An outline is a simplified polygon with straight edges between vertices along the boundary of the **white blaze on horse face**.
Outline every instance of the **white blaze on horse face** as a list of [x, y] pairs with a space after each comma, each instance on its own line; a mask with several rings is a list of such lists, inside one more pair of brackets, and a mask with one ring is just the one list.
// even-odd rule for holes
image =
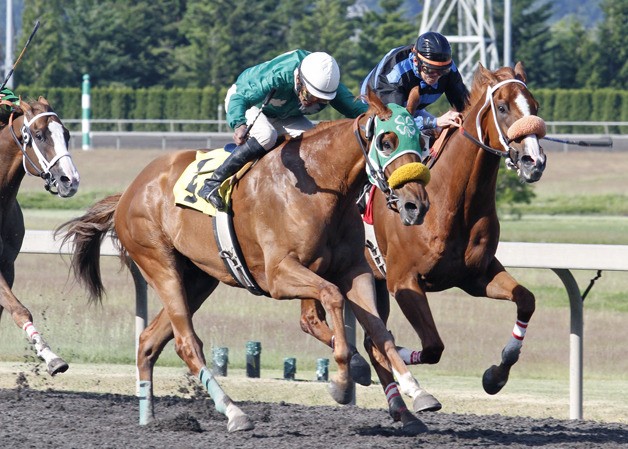
[[[524, 148], [526, 153], [535, 161], [545, 162], [545, 156], [542, 152], [539, 144], [537, 136], [533, 135], [529, 135], [524, 138]], [[529, 103], [521, 91], [515, 99], [515, 103], [523, 116], [531, 116], [531, 109]]]
[[51, 121], [48, 126], [53, 141], [55, 152], [55, 159], [58, 159], [58, 163], [61, 169], [69, 178], [74, 179], [77, 183], [79, 180], [79, 174], [72, 160], [68, 150], [64, 135], [63, 127], [59, 122]]
[[520, 92], [517, 96], [515, 100], [515, 103], [517, 106], [522, 115], [525, 116], [531, 115], [531, 111], [530, 106], [527, 100], [524, 95]]

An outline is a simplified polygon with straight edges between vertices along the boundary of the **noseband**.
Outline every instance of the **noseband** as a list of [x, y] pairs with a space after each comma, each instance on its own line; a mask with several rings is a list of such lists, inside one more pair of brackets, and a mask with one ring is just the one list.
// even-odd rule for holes
[[[47, 116], [52, 116], [59, 117], [55, 112], [45, 112], [36, 115], [29, 121], [24, 113], [24, 122], [21, 128], [22, 140], [21, 143], [12, 126], [13, 120], [13, 114], [10, 115], [9, 124], [14, 140], [22, 152], [23, 158], [23, 166], [26, 173], [33, 176], [39, 176], [45, 181], [45, 189], [52, 194], [59, 194], [54, 189], [57, 183], [50, 170], [62, 157], [70, 157], [67, 147], [59, 153], [55, 152], [55, 156], [50, 162], [46, 159], [34, 140], [30, 127], [37, 119]], [[29, 157], [26, 150], [30, 144], [38, 160], [39, 166]], [[27, 166], [27, 162], [37, 174], [32, 175]]]

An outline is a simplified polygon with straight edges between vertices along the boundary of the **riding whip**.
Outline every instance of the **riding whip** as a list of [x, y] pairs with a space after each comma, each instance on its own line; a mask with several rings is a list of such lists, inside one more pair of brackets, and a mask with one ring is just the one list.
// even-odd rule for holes
[[261, 113], [262, 113], [263, 108], [269, 103], [276, 91], [276, 88], [273, 87], [268, 93], [264, 99], [261, 106], [259, 111], [251, 123], [247, 126], [246, 131], [244, 137], [245, 140], [248, 136], [252, 127]]
[[31, 41], [38, 29], [40, 25], [39, 19], [37, 20], [33, 29], [28, 39], [25, 44], [25, 45], [10, 71], [9, 72], [3, 82], [0, 86], [0, 90], [2, 90], [8, 82], [12, 75], [16, 66], [17, 66]]
[[[247, 139], [251, 129], [254, 124], [259, 116], [262, 112], [263, 107], [264, 107], [268, 104], [275, 93], [277, 89], [273, 87], [268, 93], [264, 99], [261, 106], [259, 111], [251, 123], [247, 127], [243, 139], [245, 140]], [[229, 152], [231, 152], [235, 149], [237, 145], [232, 142], [225, 145], [224, 149]]]
[[601, 141], [597, 142], [593, 141], [573, 140], [566, 140], [562, 139], [552, 138], [545, 136], [543, 139], [555, 142], [568, 144], [589, 147], [612, 147], [613, 145], [612, 139], [610, 137], [608, 141]]

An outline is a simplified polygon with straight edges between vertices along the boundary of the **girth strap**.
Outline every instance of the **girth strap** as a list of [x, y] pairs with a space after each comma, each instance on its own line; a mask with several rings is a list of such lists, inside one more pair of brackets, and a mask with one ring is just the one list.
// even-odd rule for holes
[[220, 255], [227, 269], [236, 281], [243, 287], [253, 294], [259, 296], [270, 296], [267, 292], [263, 291], [256, 282], [246, 266], [244, 258], [236, 237], [233, 225], [233, 218], [231, 212], [217, 211], [213, 218], [214, 228], [214, 235], [216, 240]]

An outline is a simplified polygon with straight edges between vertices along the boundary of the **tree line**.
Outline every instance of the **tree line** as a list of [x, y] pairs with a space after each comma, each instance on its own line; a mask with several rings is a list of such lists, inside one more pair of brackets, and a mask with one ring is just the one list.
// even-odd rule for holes
[[[83, 73], [89, 73], [93, 87], [122, 87], [136, 89], [159, 86], [167, 88], [227, 88], [244, 69], [295, 48], [329, 52], [339, 61], [343, 82], [355, 91], [365, 76], [392, 47], [414, 43], [421, 17], [409, 15], [403, 7], [403, 0], [379, 0], [377, 10], [357, 9], [355, 0], [205, 0], [141, 0], [130, 2], [119, 0], [30, 0], [24, 4], [22, 34], [18, 47], [22, 48], [36, 20], [40, 20], [41, 26], [14, 75], [14, 85], [17, 92], [21, 86], [52, 87], [80, 87]], [[526, 65], [531, 88], [593, 89], [606, 87], [625, 89], [628, 84], [628, 36], [624, 31], [628, 20], [628, 4], [623, 0], [601, 0], [604, 17], [595, 28], [587, 29], [572, 16], [550, 25], [552, 2], [548, 0], [518, 0], [512, 3], [512, 61], [522, 60]], [[494, 2], [494, 13], [498, 36], [502, 34], [503, 2]], [[453, 17], [444, 33], [456, 34], [457, 25]]]

